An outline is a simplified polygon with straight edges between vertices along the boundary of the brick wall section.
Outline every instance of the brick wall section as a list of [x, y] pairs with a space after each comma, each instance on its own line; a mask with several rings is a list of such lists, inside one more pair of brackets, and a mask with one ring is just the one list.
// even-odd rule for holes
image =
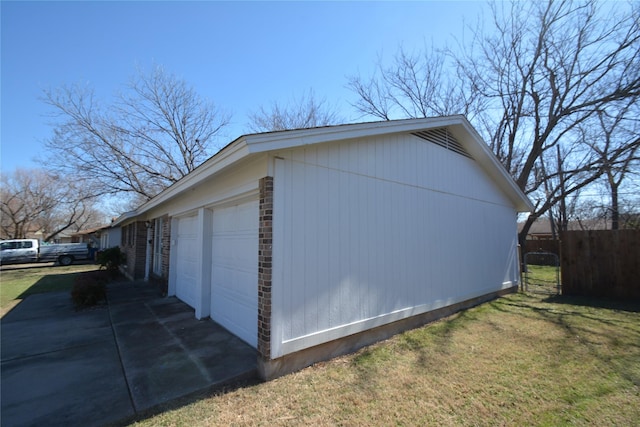
[[145, 274], [146, 244], [147, 229], [144, 221], [137, 221], [126, 226], [127, 230], [123, 228], [121, 249], [126, 255], [126, 268], [125, 273], [130, 279], [135, 280], [143, 279]]
[[170, 242], [171, 232], [171, 221], [168, 216], [164, 216], [163, 220], [162, 243], [163, 248], [162, 251], [162, 276], [166, 283], [168, 281], [169, 273], [170, 247], [171, 248]]
[[125, 256], [125, 262], [123, 266], [121, 266], [121, 271], [130, 279], [132, 279], [130, 272], [130, 267], [135, 260], [135, 254], [129, 238], [130, 233], [134, 233], [135, 225], [133, 223], [122, 227], [122, 236], [121, 243], [120, 247]]
[[134, 242], [135, 250], [135, 254], [136, 260], [134, 268], [134, 276], [136, 280], [144, 278], [145, 274], [145, 268], [147, 240], [147, 231], [146, 227], [145, 222], [139, 220], [136, 224], [135, 243]]
[[273, 208], [273, 177], [266, 177], [260, 179], [259, 226], [258, 275], [258, 352], [264, 360], [270, 360], [271, 326], [271, 308], [272, 266], [272, 230]]

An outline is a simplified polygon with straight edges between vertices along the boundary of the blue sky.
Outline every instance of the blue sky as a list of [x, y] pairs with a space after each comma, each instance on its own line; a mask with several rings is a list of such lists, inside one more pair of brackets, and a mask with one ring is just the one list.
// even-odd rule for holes
[[89, 83], [105, 102], [134, 75], [137, 67], [149, 70], [155, 63], [188, 82], [197, 92], [233, 114], [232, 122], [221, 145], [247, 132], [247, 114], [274, 101], [284, 103], [312, 89], [316, 96], [341, 109], [343, 117], [351, 121], [361, 120], [348, 104], [356, 99], [346, 87], [347, 77], [355, 74], [370, 75], [378, 56], [390, 59], [400, 45], [415, 50], [426, 44], [442, 45], [462, 36], [464, 22], [475, 23], [485, 6], [484, 2], [447, 1], [401, 2], [119, 2], [21, 2], [1, 1], [1, 165], [3, 173], [19, 168], [45, 167], [34, 160], [52, 131], [48, 114], [52, 111], [39, 99], [44, 89], [51, 89], [64, 84]]

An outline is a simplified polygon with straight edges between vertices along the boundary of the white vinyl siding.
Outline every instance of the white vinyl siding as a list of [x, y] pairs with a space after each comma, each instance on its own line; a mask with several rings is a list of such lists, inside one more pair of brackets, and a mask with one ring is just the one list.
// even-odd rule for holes
[[274, 244], [272, 356], [276, 357], [370, 328], [512, 286], [517, 282], [517, 251], [515, 210], [507, 199], [488, 178], [475, 161], [412, 135], [399, 135], [372, 139], [321, 145], [278, 153], [274, 177]]

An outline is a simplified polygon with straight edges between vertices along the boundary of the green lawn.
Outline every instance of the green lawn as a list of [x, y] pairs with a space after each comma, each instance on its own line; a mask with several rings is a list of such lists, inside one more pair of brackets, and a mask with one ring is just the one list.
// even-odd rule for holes
[[524, 283], [526, 284], [531, 292], [540, 292], [552, 294], [557, 294], [557, 287], [558, 281], [561, 281], [559, 268], [548, 266], [533, 265], [531, 264], [527, 266], [527, 272], [523, 276]]
[[51, 264], [45, 264], [45, 266], [41, 266], [26, 268], [21, 268], [21, 266], [5, 266], [0, 272], [0, 313], [4, 314], [20, 301], [30, 294], [46, 292], [71, 290], [73, 283], [74, 277], [84, 272], [97, 270], [100, 266], [93, 264], [87, 264], [64, 266], [51, 266]]
[[140, 426], [277, 425], [357, 425], [453, 426], [466, 425], [526, 425], [549, 426], [636, 425], [640, 419], [640, 303], [622, 303], [521, 293], [507, 296], [361, 350], [357, 353], [322, 363], [267, 383], [252, 384], [222, 393], [179, 402], [157, 415], [137, 421]]

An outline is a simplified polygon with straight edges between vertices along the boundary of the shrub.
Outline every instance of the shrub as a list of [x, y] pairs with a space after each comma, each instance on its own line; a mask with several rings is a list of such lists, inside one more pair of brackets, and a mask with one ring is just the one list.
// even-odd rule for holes
[[71, 296], [74, 303], [78, 308], [93, 306], [102, 301], [106, 301], [106, 285], [109, 280], [109, 274], [104, 271], [96, 271], [94, 272], [86, 273], [76, 276], [71, 292]]
[[120, 248], [118, 246], [110, 248], [98, 252], [97, 257], [97, 261], [100, 266], [105, 269], [111, 271], [118, 271], [120, 266], [124, 263], [125, 254], [121, 252]]

